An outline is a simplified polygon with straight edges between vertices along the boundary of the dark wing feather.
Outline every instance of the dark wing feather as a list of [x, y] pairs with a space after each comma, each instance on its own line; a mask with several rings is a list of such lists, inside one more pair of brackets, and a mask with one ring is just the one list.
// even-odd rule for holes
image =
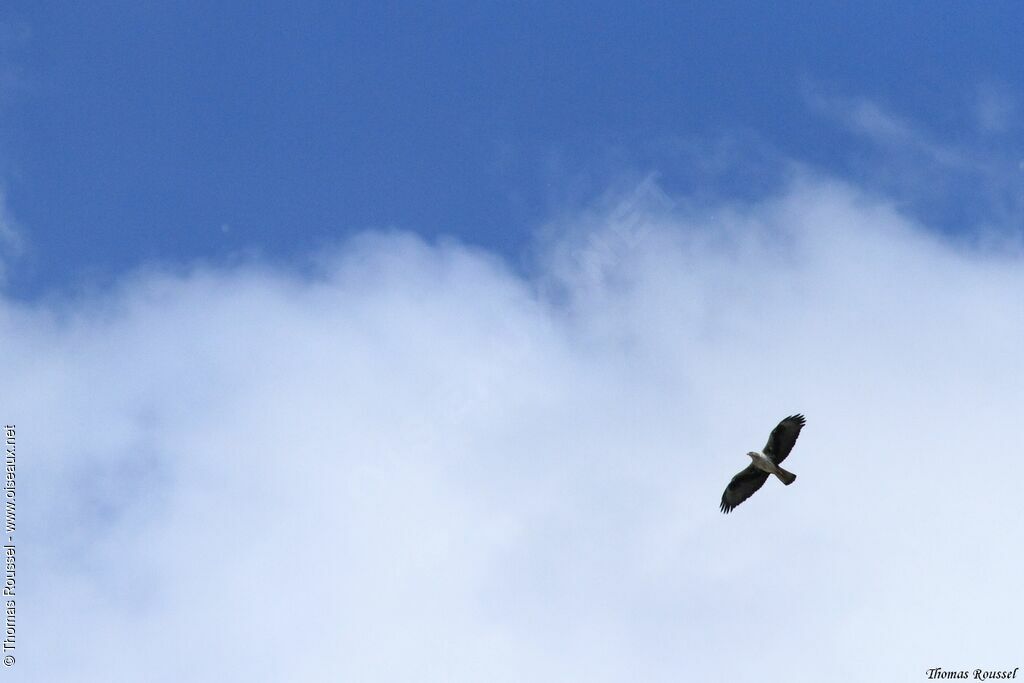
[[773, 430], [763, 451], [764, 455], [776, 464], [781, 463], [790, 453], [805, 423], [804, 415], [798, 414], [783, 419]]
[[752, 464], [733, 477], [722, 496], [720, 508], [723, 513], [728, 513], [752, 495], [764, 484], [768, 477], [768, 473], [758, 469]]

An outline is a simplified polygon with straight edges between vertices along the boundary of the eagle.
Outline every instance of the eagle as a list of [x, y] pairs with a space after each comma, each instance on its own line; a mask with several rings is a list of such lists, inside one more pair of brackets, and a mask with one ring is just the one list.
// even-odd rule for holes
[[794, 482], [797, 476], [778, 466], [790, 453], [805, 423], [805, 418], [801, 413], [784, 418], [773, 430], [762, 452], [747, 452], [753, 462], [734, 476], [723, 493], [720, 508], [723, 513], [728, 513], [756, 492], [765, 482], [770, 474], [774, 474], [787, 486]]

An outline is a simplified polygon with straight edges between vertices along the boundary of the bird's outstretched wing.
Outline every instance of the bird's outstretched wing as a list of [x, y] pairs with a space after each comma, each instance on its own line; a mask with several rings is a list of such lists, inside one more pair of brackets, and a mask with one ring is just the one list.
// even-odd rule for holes
[[781, 463], [790, 453], [805, 423], [805, 419], [802, 413], [784, 418], [773, 430], [763, 451], [764, 455], [776, 464]]
[[768, 473], [758, 469], [752, 464], [734, 476], [723, 493], [720, 508], [723, 513], [728, 513], [752, 495], [764, 484], [768, 477]]

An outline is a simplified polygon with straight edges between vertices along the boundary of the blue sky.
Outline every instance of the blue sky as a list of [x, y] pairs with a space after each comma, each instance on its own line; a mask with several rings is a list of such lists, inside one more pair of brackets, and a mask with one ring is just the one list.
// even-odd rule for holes
[[[674, 682], [686, 680], [908, 681], [930, 670], [1012, 670], [1018, 662], [1023, 501], [1015, 478], [1024, 382], [1024, 169], [1019, 9], [1009, 5], [866, 5], [847, 11], [732, 3], [666, 6], [445, 4], [440, 10], [388, 4], [96, 3], [56, 8], [21, 2], [5, 5], [0, 23], [0, 420], [17, 426], [17, 650], [12, 681], [67, 681]], [[808, 423], [786, 465], [799, 479], [789, 488], [772, 481], [727, 517], [718, 511], [722, 489], [783, 416], [801, 412]]]
[[[1024, 77], [1016, 46], [1021, 9], [991, 2], [979, 9], [956, 3], [806, 7], [806, 3], [656, 3], [637, 8], [607, 3], [449, 3], [429, 8], [408, 3], [99, 3], [75, 7], [12, 2], [4, 13], [1, 165], [9, 212], [22, 228], [23, 251], [8, 261], [10, 294], [21, 297], [103, 281], [148, 261], [226, 260], [242, 252], [289, 260], [359, 230], [392, 227], [430, 236], [445, 234], [497, 250], [514, 261], [521, 257], [534, 232], [553, 212], [584, 205], [625, 174], [657, 173], [667, 190], [756, 194], [772, 187], [771, 173], [743, 173], [748, 157], [794, 159], [846, 177], [873, 179], [880, 159], [870, 144], [837, 121], [843, 98], [865, 98], [936, 139], [953, 144], [977, 138], [975, 103], [980, 87], [1015, 97]], [[941, 225], [985, 218], [970, 189], [947, 201], [915, 207]], [[695, 169], [693, 148], [738, 140], [727, 169]], [[994, 147], [1001, 151], [1022, 141], [1015, 118]], [[812, 105], [821, 97], [839, 98], [831, 112]]]

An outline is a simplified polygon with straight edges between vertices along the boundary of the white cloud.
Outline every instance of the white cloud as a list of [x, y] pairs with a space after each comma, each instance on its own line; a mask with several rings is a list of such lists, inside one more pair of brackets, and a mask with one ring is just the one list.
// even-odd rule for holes
[[[5, 382], [1, 416], [19, 426], [19, 670], [26, 680], [470, 681], [909, 680], [930, 668], [1014, 667], [1020, 609], [1018, 521], [1024, 510], [1016, 485], [1024, 284], [1020, 260], [955, 251], [882, 200], [840, 183], [805, 178], [769, 201], [694, 211], [648, 184], [623, 210], [583, 216], [524, 279], [488, 253], [401, 235], [368, 235], [342, 246], [313, 277], [260, 267], [137, 275], [94, 299], [33, 305], [3, 303]], [[786, 490], [774, 481], [727, 518], [717, 511], [722, 488], [779, 418], [801, 410], [809, 422], [788, 465], [800, 479]]]

